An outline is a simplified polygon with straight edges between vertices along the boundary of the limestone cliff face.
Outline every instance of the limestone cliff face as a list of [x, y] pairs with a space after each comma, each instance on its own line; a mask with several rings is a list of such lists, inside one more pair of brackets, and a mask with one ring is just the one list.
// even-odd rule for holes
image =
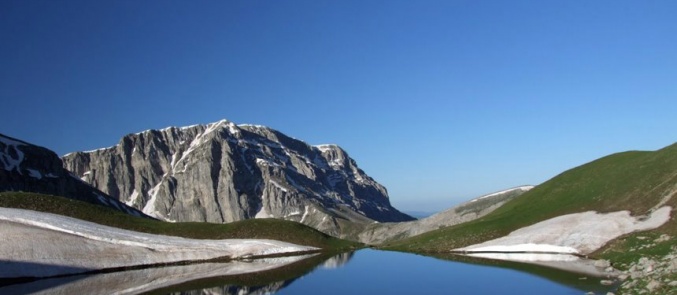
[[370, 223], [374, 221], [385, 222], [407, 221], [414, 219], [390, 206], [386, 189], [363, 172], [344, 150], [335, 145], [311, 146], [267, 127], [250, 125], [239, 125], [223, 120], [215, 123], [178, 128], [173, 127], [127, 135], [115, 146], [94, 151], [72, 153], [63, 157], [64, 167], [95, 187], [127, 204], [155, 217], [170, 221], [201, 221], [221, 223], [253, 218], [276, 218], [297, 221], [337, 236], [341, 235], [340, 221], [345, 220]]
[[61, 159], [51, 150], [0, 134], [0, 191], [19, 191], [40, 193], [60, 196], [79, 200], [112, 208], [119, 211], [138, 216], [144, 216], [141, 212], [128, 206], [109, 196], [79, 179], [63, 168]]

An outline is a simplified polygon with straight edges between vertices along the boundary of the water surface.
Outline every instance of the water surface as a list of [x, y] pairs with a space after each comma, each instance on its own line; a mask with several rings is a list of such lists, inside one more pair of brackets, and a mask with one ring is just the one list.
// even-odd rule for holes
[[[362, 250], [355, 253], [351, 260], [341, 267], [333, 269], [319, 268], [275, 294], [347, 294], [583, 294], [590, 291], [601, 294], [606, 294], [610, 287], [602, 286], [597, 279], [545, 268], [522, 265], [528, 270], [537, 272], [546, 271], [548, 278], [524, 271], [519, 271], [497, 262], [496, 266], [492, 266], [445, 260], [436, 258], [405, 253], [370, 250]], [[557, 282], [555, 278], [561, 282], [565, 280], [576, 284], [568, 285]]]
[[365, 249], [351, 253], [346, 253], [334, 256], [318, 255], [306, 258], [288, 258], [279, 260], [185, 265], [92, 275], [86, 275], [47, 279], [24, 284], [17, 284], [0, 287], [0, 294], [71, 294], [76, 290], [87, 290], [88, 294], [307, 294], [583, 294], [589, 292], [604, 294], [614, 288], [600, 284], [600, 279], [534, 265], [465, 258], [455, 256], [431, 257], [412, 254]]

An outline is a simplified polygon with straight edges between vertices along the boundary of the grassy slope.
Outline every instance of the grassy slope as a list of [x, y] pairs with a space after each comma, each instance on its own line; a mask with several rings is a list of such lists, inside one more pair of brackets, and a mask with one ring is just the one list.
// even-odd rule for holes
[[334, 238], [307, 226], [295, 222], [272, 219], [254, 219], [225, 224], [200, 223], [196, 222], [172, 223], [127, 215], [107, 208], [65, 198], [33, 193], [11, 192], [2, 192], [0, 196], [0, 207], [17, 208], [53, 213], [72, 217], [104, 225], [130, 230], [148, 233], [199, 239], [211, 239], [248, 238], [271, 239], [289, 242], [297, 244], [318, 247], [328, 251], [336, 251], [360, 247], [361, 244]]
[[[608, 156], [565, 172], [542, 184], [513, 200], [481, 219], [455, 226], [442, 229], [385, 245], [384, 248], [395, 250], [417, 252], [441, 252], [456, 248], [470, 245], [506, 235], [512, 231], [560, 215], [593, 210], [604, 212], [631, 210], [633, 214], [644, 214], [667, 194], [673, 194], [677, 184], [677, 143], [655, 152], [626, 152]], [[674, 234], [677, 230], [677, 221], [673, 218], [669, 223], [655, 231]], [[673, 196], [667, 204], [677, 209], [677, 196]]]

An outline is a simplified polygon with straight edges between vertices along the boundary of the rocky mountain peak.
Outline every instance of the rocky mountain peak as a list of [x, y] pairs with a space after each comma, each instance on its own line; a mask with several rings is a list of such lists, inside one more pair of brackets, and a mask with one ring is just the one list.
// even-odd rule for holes
[[368, 222], [404, 221], [413, 219], [390, 206], [386, 189], [362, 171], [343, 149], [335, 145], [313, 146], [268, 127], [255, 125], [238, 125], [225, 119], [211, 124], [150, 130], [125, 136], [113, 147], [93, 151], [72, 153], [63, 157], [64, 166], [87, 182], [125, 203], [155, 217], [170, 221], [191, 221], [228, 222], [251, 218], [277, 218], [298, 221], [338, 236], [341, 220]]

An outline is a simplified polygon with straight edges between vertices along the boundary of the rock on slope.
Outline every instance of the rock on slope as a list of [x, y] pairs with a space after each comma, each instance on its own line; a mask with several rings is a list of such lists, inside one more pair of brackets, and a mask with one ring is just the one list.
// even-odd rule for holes
[[136, 216], [144, 216], [141, 212], [124, 204], [82, 181], [63, 168], [62, 161], [53, 151], [0, 134], [0, 191], [19, 191], [32, 192], [62, 196], [112, 208]]
[[389, 223], [369, 224], [359, 235], [358, 240], [363, 243], [370, 244], [377, 244], [396, 239], [407, 238], [444, 227], [450, 226], [473, 220], [481, 217], [491, 212], [515, 197], [516, 197], [533, 188], [533, 186], [521, 186], [483, 196], [420, 220], [398, 223]]
[[239, 125], [223, 120], [215, 123], [178, 128], [172, 127], [160, 130], [150, 130], [125, 136], [116, 146], [93, 151], [72, 153], [63, 157], [65, 167], [90, 184], [149, 215], [168, 221], [201, 221], [221, 223], [253, 218], [276, 218], [297, 221], [333, 235], [341, 235], [340, 220], [363, 222], [392, 222], [414, 220], [390, 206], [386, 189], [364, 173], [344, 150], [335, 145], [311, 146], [267, 127], [250, 125]]

